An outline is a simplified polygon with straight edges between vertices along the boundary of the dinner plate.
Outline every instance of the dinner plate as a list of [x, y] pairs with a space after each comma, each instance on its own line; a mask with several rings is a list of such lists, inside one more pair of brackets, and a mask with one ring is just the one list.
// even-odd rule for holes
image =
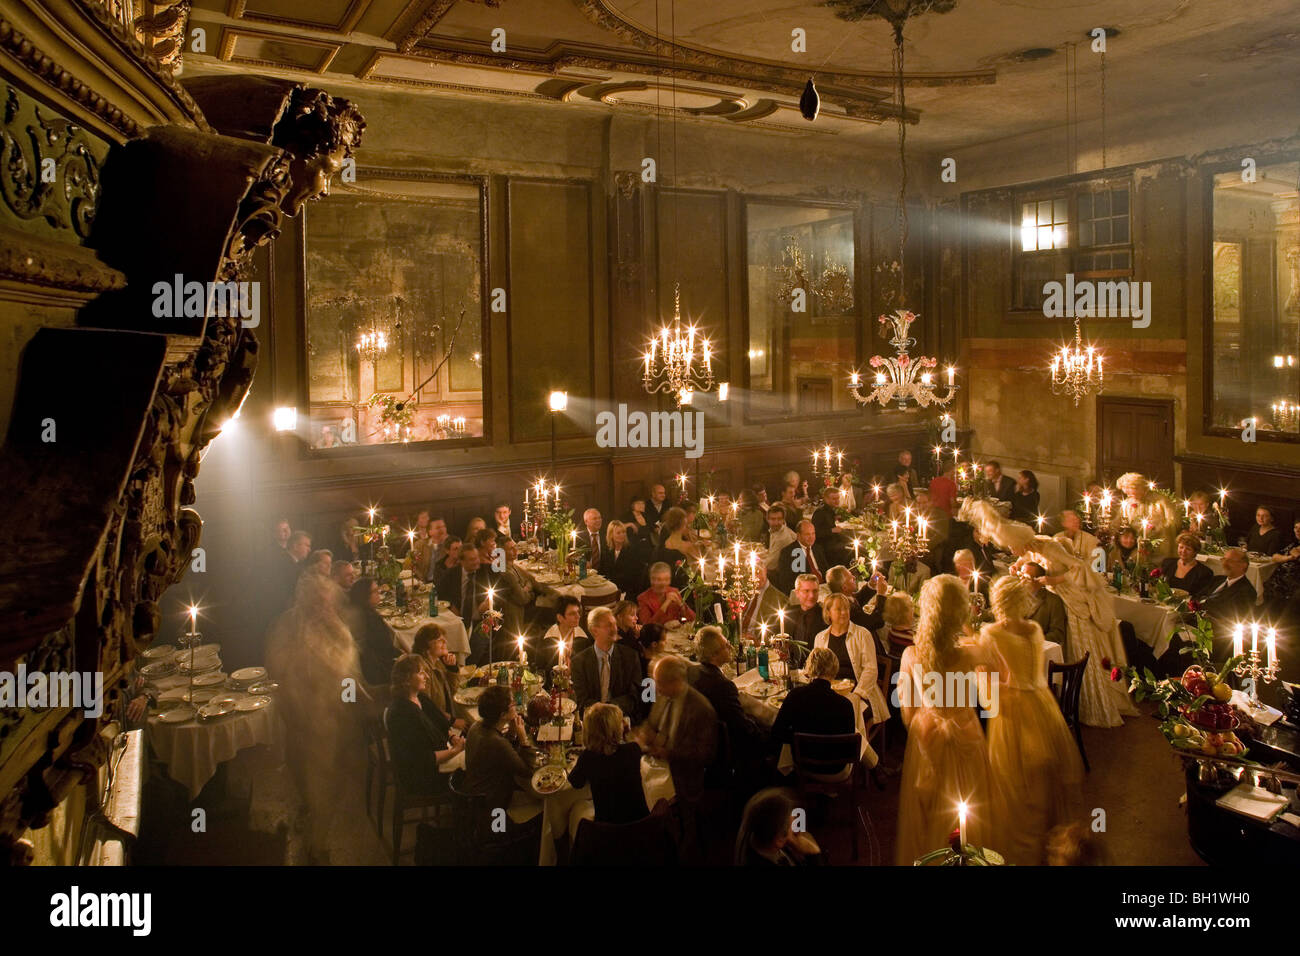
[[221, 662], [218, 657], [196, 658], [192, 665], [187, 661], [177, 665], [177, 673], [184, 675], [193, 674], [197, 675], [202, 673], [220, 670]]
[[250, 694], [261, 696], [269, 695], [279, 689], [279, 683], [272, 681], [264, 681], [252, 685], [247, 689]]
[[234, 705], [235, 709], [240, 712], [250, 712], [263, 709], [271, 703], [271, 698], [266, 696], [251, 696], [238, 701]]
[[197, 704], [204, 704], [208, 703], [221, 692], [216, 688], [196, 688], [191, 692], [187, 690], [182, 695], [181, 700]]
[[157, 645], [149, 648], [144, 651], [141, 656], [146, 660], [150, 661], [167, 660], [177, 651], [174, 645]]
[[553, 794], [564, 788], [568, 782], [565, 768], [557, 765], [548, 765], [542, 767], [535, 772], [532, 778], [532, 786], [539, 793], [545, 795]]
[[445, 600], [440, 600], [436, 602], [440, 613], [445, 613], [449, 611], [451, 606], [450, 602]]
[[195, 711], [193, 707], [187, 704], [183, 704], [180, 706], [174, 707], [159, 714], [157, 719], [162, 723], [173, 724], [182, 723], [191, 720], [195, 715]]
[[845, 693], [852, 690], [854, 686], [854, 682], [850, 679], [842, 679], [831, 682], [832, 689], [839, 693]]
[[567, 717], [571, 715], [576, 711], [577, 705], [574, 699], [567, 697], [561, 697], [561, 711], [563, 716]]
[[[203, 657], [218, 657], [221, 645], [217, 643], [197, 645], [192, 649], [193, 657], [196, 663]], [[172, 657], [178, 664], [191, 659], [191, 648], [176, 649]]]
[[223, 672], [217, 671], [212, 671], [195, 675], [193, 679], [193, 683], [195, 687], [214, 687], [225, 683], [226, 676]]
[[148, 679], [154, 679], [172, 675], [176, 672], [177, 668], [175, 662], [168, 660], [159, 660], [143, 665], [140, 669], [141, 675]]
[[486, 689], [486, 687], [467, 687], [456, 692], [453, 699], [458, 703], [469, 705], [475, 705]]
[[209, 703], [215, 704], [226, 703], [230, 704], [238, 709], [237, 705], [242, 700], [246, 699], [242, 695], [234, 694], [221, 694], [212, 697]]
[[267, 675], [267, 671], [265, 667], [248, 667], [237, 670], [230, 675], [233, 680], [239, 683], [247, 683], [260, 681], [265, 679]]
[[235, 705], [225, 702], [219, 703], [214, 701], [210, 701], [198, 709], [198, 717], [203, 720], [208, 720], [217, 718], [221, 716], [227, 715], [235, 711]]

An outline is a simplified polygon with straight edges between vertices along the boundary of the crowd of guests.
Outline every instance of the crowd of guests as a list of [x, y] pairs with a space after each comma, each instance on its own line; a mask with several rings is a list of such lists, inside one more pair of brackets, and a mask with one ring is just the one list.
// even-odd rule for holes
[[[581, 602], [542, 583], [519, 562], [520, 530], [507, 504], [453, 536], [443, 515], [422, 509], [408, 553], [411, 575], [434, 585], [470, 634], [470, 654], [452, 654], [439, 623], [426, 623], [405, 655], [380, 612], [381, 587], [358, 570], [367, 554], [354, 518], [343, 523], [333, 548], [314, 549], [310, 534], [275, 521], [261, 582], [261, 603], [271, 618], [265, 659], [274, 666], [293, 666], [320, 652], [330, 664], [296, 691], [288, 719], [317, 740], [290, 761], [316, 824], [331, 818], [328, 794], [350, 761], [330, 759], [356, 742], [324, 695], [336, 698], [339, 675], [355, 674], [384, 724], [396, 775], [411, 793], [439, 792], [461, 770], [465, 789], [508, 811], [517, 826], [539, 826], [540, 803], [532, 791], [528, 727], [507, 688], [490, 685], [477, 700], [477, 718], [455, 699], [466, 665], [510, 658], [515, 634], [529, 634], [533, 669], [548, 676], [562, 641], [587, 745], [569, 777], [574, 787], [590, 786], [597, 822], [629, 823], [649, 815], [642, 786], [642, 755], [666, 762], [679, 800], [694, 801], [710, 786], [738, 786], [755, 795], [746, 809], [736, 849], [737, 862], [780, 865], [820, 858], [815, 840], [788, 827], [790, 750], [796, 734], [860, 734], [862, 766], [882, 788], [886, 772], [903, 773], [897, 862], [904, 863], [945, 843], [956, 793], [980, 809], [978, 838], [1016, 862], [1043, 862], [1073, 818], [1068, 796], [1078, 778], [1077, 753], [1045, 680], [1044, 641], [1070, 647], [1070, 610], [1059, 594], [1059, 569], [1025, 557], [995, 581], [995, 543], [958, 517], [956, 477], [947, 465], [924, 488], [906, 450], [883, 488], [886, 513], [924, 515], [931, 529], [931, 578], [923, 587], [892, 590], [881, 573], [861, 581], [851, 569], [849, 542], [834, 529], [842, 509], [866, 503], [870, 493], [848, 479], [825, 489], [812, 513], [807, 483], [790, 471], [773, 503], [762, 485], [742, 491], [733, 510], [743, 537], [762, 546], [757, 592], [747, 608], [744, 630], [781, 615], [807, 680], [789, 692], [769, 725], [743, 708], [737, 686], [724, 672], [736, 652], [716, 623], [697, 630], [691, 662], [666, 650], [667, 630], [699, 621], [684, 591], [688, 571], [704, 553], [690, 503], [670, 504], [664, 483], [631, 500], [625, 519], [607, 521], [596, 507], [584, 510], [577, 544], [589, 567], [616, 585], [621, 599], [585, 612]], [[1245, 549], [1228, 549], [1219, 578], [1198, 557], [1200, 537], [1181, 533], [1159, 565], [1165, 580], [1199, 599], [1211, 617], [1226, 619], [1255, 607], [1246, 550], [1266, 554], [1279, 566], [1269, 580], [1269, 599], [1293, 602], [1300, 584], [1300, 547], [1275, 526], [1270, 509], [1260, 508]], [[891, 673], [919, 687], [929, 672], [997, 671], [1003, 690], [1001, 710], [982, 727], [974, 708], [889, 698]], [[994, 461], [984, 465], [987, 486], [1015, 520], [1043, 530], [1037, 477], [1028, 469], [1011, 477]], [[1064, 511], [1054, 540], [1075, 556], [1091, 556], [1100, 545], [1075, 511]], [[889, 723], [907, 731], [902, 768], [882, 768], [874, 746]], [[1108, 562], [1134, 562], [1141, 537], [1127, 525], [1114, 534]], [[970, 627], [970, 594], [981, 593], [995, 620], [977, 632]], [[507, 618], [495, 649], [481, 623], [490, 604]], [[332, 766], [325, 784], [307, 781], [311, 766]]]

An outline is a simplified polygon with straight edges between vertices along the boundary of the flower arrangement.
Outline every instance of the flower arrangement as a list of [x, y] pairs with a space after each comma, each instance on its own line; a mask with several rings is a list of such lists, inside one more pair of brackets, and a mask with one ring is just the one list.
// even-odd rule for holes
[[548, 513], [544, 522], [543, 526], [549, 538], [555, 545], [558, 555], [559, 564], [562, 569], [567, 562], [570, 540], [570, 533], [576, 528], [572, 508], [562, 511], [557, 508]]
[[392, 395], [374, 394], [367, 404], [371, 407], [379, 406], [381, 410], [379, 419], [385, 438], [409, 438], [417, 403], [411, 401], [401, 400]]

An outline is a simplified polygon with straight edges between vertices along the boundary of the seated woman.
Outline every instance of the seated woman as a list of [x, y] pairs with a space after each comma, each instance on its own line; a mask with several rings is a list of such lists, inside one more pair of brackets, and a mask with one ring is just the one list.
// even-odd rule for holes
[[558, 662], [560, 641], [564, 643], [564, 658], [567, 663], [578, 653], [592, 645], [592, 640], [581, 627], [581, 600], [570, 595], [561, 594], [557, 597], [555, 610], [556, 622], [543, 635], [542, 647], [537, 655], [548, 673], [551, 667]]
[[395, 773], [403, 788], [414, 794], [432, 794], [446, 790], [448, 766], [465, 748], [465, 743], [459, 734], [449, 736], [450, 727], [445, 715], [436, 708], [427, 694], [429, 677], [421, 657], [411, 654], [400, 657], [391, 668], [391, 701], [386, 718], [390, 750]]
[[640, 648], [639, 636], [641, 628], [637, 620], [638, 607], [636, 601], [624, 599], [617, 602], [612, 608], [617, 628], [619, 641], [639, 652]]
[[783, 504], [792, 505], [801, 512], [808, 502], [807, 481], [802, 481], [797, 471], [789, 470], [783, 477], [783, 487], [780, 500]]
[[847, 472], [841, 474], [839, 482], [840, 498], [839, 506], [847, 510], [852, 513], [858, 510], [852, 474]]
[[429, 573], [431, 580], [446, 593], [447, 588], [443, 587], [442, 580], [445, 576], [460, 570], [460, 556], [463, 545], [462, 539], [455, 536], [448, 536], [444, 541], [441, 556]]
[[1213, 509], [1211, 496], [1206, 491], [1193, 491], [1188, 497], [1189, 511], [1188, 517], [1190, 530], [1200, 534], [1219, 528], [1220, 524], [1219, 516]]
[[647, 551], [641, 547], [639, 540], [629, 537], [628, 526], [617, 520], [611, 520], [606, 529], [606, 546], [600, 553], [599, 573], [616, 585], [624, 595], [635, 595], [642, 590], [646, 569], [644, 555]]
[[906, 509], [911, 503], [910, 495], [908, 494], [904, 485], [896, 481], [887, 486], [885, 491], [887, 504], [887, 510], [886, 515], [889, 520], [903, 521]]
[[1022, 470], [1017, 474], [1015, 491], [1012, 496], [1010, 519], [1025, 523], [1037, 529], [1040, 505], [1039, 484], [1035, 474], [1029, 470]]
[[745, 808], [737, 840], [734, 862], [736, 866], [796, 866], [824, 862], [822, 851], [810, 834], [793, 830], [793, 813], [797, 804], [788, 791], [776, 788], [760, 791], [751, 798]]
[[834, 691], [830, 682], [836, 678], [840, 669], [840, 663], [834, 652], [827, 647], [816, 647], [809, 653], [803, 671], [809, 682], [792, 688], [781, 706], [771, 730], [771, 740], [776, 745], [792, 744], [796, 733], [823, 735], [839, 735], [855, 733], [853, 705], [849, 698]]
[[433, 705], [453, 727], [463, 730], [467, 727], [467, 720], [456, 716], [454, 695], [459, 686], [460, 677], [455, 655], [449, 652], [442, 628], [435, 621], [422, 626], [413, 637], [412, 653], [424, 662], [430, 678], [427, 693]]
[[358, 647], [363, 677], [369, 685], [385, 684], [391, 676], [393, 663], [398, 656], [394, 632], [377, 612], [381, 597], [379, 583], [367, 575], [357, 579], [348, 593], [348, 604], [342, 615]]
[[509, 687], [494, 684], [487, 687], [480, 698], [478, 705], [480, 720], [471, 727], [466, 737], [465, 758], [466, 773], [463, 785], [465, 792], [483, 797], [486, 808], [508, 808], [508, 814], [515, 823], [524, 823], [539, 817], [542, 805], [531, 789], [532, 770], [525, 756], [529, 742], [522, 716], [517, 711]]
[[1131, 569], [1137, 560], [1138, 541], [1136, 532], [1131, 526], [1124, 526], [1119, 531], [1108, 556], [1107, 569], [1111, 569], [1117, 563]]
[[653, 522], [649, 521], [645, 513], [646, 499], [638, 495], [631, 499], [628, 516], [625, 522], [629, 536], [641, 538], [648, 541], [650, 536], [654, 532]]
[[1272, 556], [1281, 551], [1282, 537], [1282, 531], [1275, 526], [1272, 512], [1267, 506], [1259, 506], [1256, 511], [1256, 523], [1250, 532], [1247, 539], [1247, 550], [1252, 553]]
[[1177, 556], [1164, 559], [1161, 565], [1162, 574], [1170, 587], [1184, 590], [1193, 598], [1198, 598], [1210, 585], [1214, 576], [1212, 570], [1205, 564], [1195, 559], [1201, 548], [1200, 538], [1190, 532], [1184, 532], [1177, 537]]
[[915, 637], [915, 606], [909, 594], [902, 592], [895, 592], [886, 597], [883, 615], [885, 635], [883, 643], [888, 653], [896, 658], [908, 647], [912, 645]]
[[684, 568], [687, 562], [696, 562], [702, 555], [697, 545], [690, 535], [686, 510], [679, 507], [672, 507], [664, 514], [660, 524], [659, 544], [652, 553], [650, 560], [652, 564], [662, 563], [670, 569], [671, 583], [676, 588], [686, 587], [687, 573]]
[[641, 773], [641, 749], [638, 743], [624, 740], [624, 714], [616, 704], [594, 703], [587, 708], [583, 718], [584, 748], [568, 778], [573, 788], [580, 788], [590, 783], [596, 822], [618, 824], [630, 823], [645, 818], [649, 813], [644, 794]]
[[854, 681], [854, 693], [869, 709], [869, 715], [864, 717], [864, 726], [868, 732], [873, 721], [887, 719], [888, 713], [885, 697], [878, 683], [878, 669], [874, 636], [865, 628], [852, 623], [850, 619], [852, 604], [848, 596], [842, 593], [832, 593], [822, 603], [829, 626], [814, 637], [814, 648], [824, 647], [830, 649], [836, 656], [839, 666], [836, 676], [840, 680], [848, 679]]
[[333, 554], [335, 559], [342, 562], [356, 563], [361, 561], [364, 557], [361, 542], [361, 535], [357, 530], [359, 523], [355, 517], [349, 517], [343, 521], [340, 530], [340, 536], [343, 546], [339, 551]]
[[693, 610], [686, 606], [679, 590], [671, 585], [672, 573], [668, 564], [658, 561], [649, 569], [650, 588], [638, 595], [638, 618], [643, 627], [648, 624], [668, 625], [683, 621], [693, 621], [695, 616]]
[[[1291, 546], [1272, 555], [1272, 560], [1277, 566], [1274, 572], [1264, 583], [1264, 599], [1272, 604], [1285, 605], [1294, 601], [1300, 592], [1300, 521], [1296, 521], [1292, 530], [1294, 541]], [[1275, 611], [1279, 612], [1283, 609], [1279, 607]]]
[[741, 540], [754, 542], [761, 541], [763, 533], [766, 527], [766, 512], [760, 507], [759, 500], [751, 489], [743, 489], [740, 494], [738, 501], [737, 518]]
[[650, 676], [655, 662], [662, 656], [667, 653], [665, 641], [666, 637], [664, 629], [661, 625], [653, 624], [640, 625], [639, 642], [639, 649], [643, 670], [643, 678]]

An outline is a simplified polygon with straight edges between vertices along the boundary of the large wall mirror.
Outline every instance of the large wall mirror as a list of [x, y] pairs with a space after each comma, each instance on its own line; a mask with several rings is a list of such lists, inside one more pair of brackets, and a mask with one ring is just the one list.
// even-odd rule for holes
[[1258, 166], [1253, 170], [1225, 172], [1214, 176], [1212, 245], [1210, 250], [1212, 327], [1210, 342], [1211, 403], [1208, 423], [1212, 429], [1239, 429], [1253, 419], [1259, 440], [1294, 440], [1300, 436], [1300, 197], [1300, 162], [1284, 162]]
[[361, 170], [356, 184], [314, 204], [304, 214], [307, 405], [310, 410], [310, 445], [315, 449], [471, 439], [485, 436], [484, 258], [485, 195], [482, 181]]
[[850, 207], [758, 201], [746, 203], [748, 310], [748, 363], [749, 415], [755, 419], [827, 413], [854, 405], [845, 385], [857, 359], [859, 316], [856, 276], [855, 211]]

